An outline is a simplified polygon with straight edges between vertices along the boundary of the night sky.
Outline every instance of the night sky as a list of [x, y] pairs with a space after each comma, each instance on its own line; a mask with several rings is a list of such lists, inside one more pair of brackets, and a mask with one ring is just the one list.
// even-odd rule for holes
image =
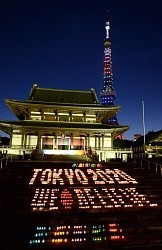
[[133, 140], [133, 135], [137, 133], [143, 134], [142, 115], [142, 100], [144, 101], [145, 107], [145, 116], [146, 132], [151, 131], [156, 131], [162, 129], [162, 0], [157, 0], [56, 0], [0, 0], [0, 120], [13, 120], [17, 119], [5, 104], [4, 99], [26, 100], [28, 96], [33, 83], [37, 83], [39, 87], [67, 89], [89, 90], [94, 87], [98, 96], [103, 87], [103, 62], [104, 58], [105, 20], [108, 9], [110, 24], [110, 36], [112, 43], [112, 60], [114, 80], [113, 84], [117, 95], [115, 104], [122, 106], [117, 115], [119, 124], [131, 126], [129, 131], [124, 134], [126, 139]]

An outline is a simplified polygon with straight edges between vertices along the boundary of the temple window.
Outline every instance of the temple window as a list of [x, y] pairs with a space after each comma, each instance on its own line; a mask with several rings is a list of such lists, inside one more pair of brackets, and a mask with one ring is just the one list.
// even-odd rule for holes
[[18, 134], [22, 131], [18, 129], [17, 129], [13, 129], [13, 133], [18, 133]]
[[59, 111], [58, 116], [59, 121], [64, 121], [69, 122], [70, 121], [70, 117], [69, 113], [66, 113], [60, 112]]
[[58, 149], [61, 150], [69, 150], [70, 148], [70, 138], [66, 138], [68, 137], [64, 138], [58, 138]]
[[74, 113], [72, 116], [72, 122], [83, 122], [84, 120], [83, 114], [81, 113]]
[[44, 112], [44, 117], [43, 115], [44, 119], [44, 120], [53, 121], [57, 120], [56, 119], [55, 113], [51, 112]]
[[30, 115], [31, 119], [32, 120], [41, 120], [41, 112], [37, 111], [31, 111], [31, 117]]
[[86, 122], [95, 123], [96, 121], [96, 115], [95, 114], [93, 115], [88, 115], [87, 113], [86, 118]]
[[54, 137], [52, 136], [42, 136], [42, 149], [55, 149], [56, 148], [55, 141]]
[[71, 144], [72, 149], [77, 150], [85, 149], [84, 148], [84, 138], [78, 137], [74, 137], [73, 140], [72, 146]]

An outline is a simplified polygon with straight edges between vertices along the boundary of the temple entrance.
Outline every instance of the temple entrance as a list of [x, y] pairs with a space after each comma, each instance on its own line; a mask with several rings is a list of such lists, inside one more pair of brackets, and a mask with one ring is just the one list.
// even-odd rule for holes
[[55, 150], [81, 150], [85, 149], [85, 138], [77, 137], [72, 138], [70, 137], [64, 137], [66, 138], [59, 137], [55, 138], [54, 136], [42, 136], [41, 139], [41, 147], [44, 151], [44, 149]]
[[73, 142], [71, 144], [71, 149], [78, 150], [83, 150], [85, 148], [84, 143], [84, 139], [82, 138], [73, 138]]
[[51, 150], [56, 149], [55, 142], [55, 140], [53, 136], [43, 136], [41, 137], [42, 149], [53, 149]]
[[58, 150], [69, 150], [70, 148], [70, 138], [59, 138], [58, 140], [57, 138], [58, 144]]

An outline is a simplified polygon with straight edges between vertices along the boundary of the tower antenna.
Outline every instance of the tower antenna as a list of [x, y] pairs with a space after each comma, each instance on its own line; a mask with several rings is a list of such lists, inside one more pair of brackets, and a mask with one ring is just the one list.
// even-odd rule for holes
[[[111, 50], [111, 40], [109, 35], [110, 25], [109, 19], [108, 16], [108, 9], [107, 11], [107, 15], [105, 23], [106, 35], [106, 37], [104, 43], [104, 72], [103, 76], [104, 80], [104, 84], [103, 89], [100, 93], [101, 100], [101, 104], [111, 106], [115, 106], [116, 93], [113, 86], [113, 74], [112, 69]], [[115, 114], [105, 123], [107, 123], [111, 125], [119, 125], [116, 114]], [[124, 140], [124, 136], [122, 134], [117, 137]]]
[[[102, 104], [105, 105], [115, 106], [116, 93], [115, 92], [113, 85], [113, 74], [112, 69], [111, 50], [111, 42], [109, 34], [110, 27], [110, 23], [108, 17], [108, 12], [107, 10], [107, 15], [105, 23], [106, 35], [106, 37], [104, 43], [104, 72], [103, 76], [104, 80], [104, 84], [103, 89], [100, 93], [101, 101]], [[109, 124], [113, 124], [118, 125], [116, 114], [108, 121]]]

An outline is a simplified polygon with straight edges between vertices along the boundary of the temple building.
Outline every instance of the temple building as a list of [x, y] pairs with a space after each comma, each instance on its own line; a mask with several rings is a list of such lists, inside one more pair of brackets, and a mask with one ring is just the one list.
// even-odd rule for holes
[[136, 141], [134, 141], [133, 145], [133, 149], [134, 157], [139, 158], [144, 158], [142, 157], [149, 158], [155, 158], [162, 157], [162, 130], [158, 130], [160, 131], [151, 131], [146, 134], [144, 138], [144, 136], [140, 136]]
[[116, 94], [113, 85], [113, 79], [111, 55], [111, 41], [109, 35], [110, 26], [109, 21], [105, 21], [106, 37], [104, 44], [104, 52], [105, 56], [104, 61], [104, 84], [103, 89], [100, 94], [101, 100], [101, 104], [98, 100], [95, 90], [92, 87], [90, 91], [67, 90], [41, 88], [36, 85], [38, 84], [33, 84], [28, 99], [24, 101], [22, 100], [16, 100], [6, 99], [5, 102], [18, 119], [15, 121], [0, 121], [0, 129], [9, 135], [10, 135], [10, 147], [7, 151], [13, 154], [22, 154], [22, 152], [26, 154], [35, 152], [36, 155], [44, 154], [59, 155], [63, 154], [82, 155], [95, 155], [99, 161], [105, 161], [116, 158], [126, 159], [130, 153], [133, 154], [131, 150], [114, 149], [113, 144], [114, 138], [123, 138], [123, 133], [128, 130], [129, 126], [123, 126], [119, 125], [116, 115], [120, 108], [120, 106], [115, 105]]
[[120, 108], [120, 106], [113, 106], [100, 104], [94, 89], [88, 91], [68, 90], [41, 88], [36, 85], [38, 84], [33, 84], [28, 99], [24, 101], [20, 100], [6, 99], [5, 102], [18, 119], [14, 121], [0, 121], [0, 129], [9, 135], [10, 135], [10, 148], [8, 149], [8, 153], [17, 154], [27, 153], [35, 151], [36, 154], [85, 154], [90, 150], [98, 155], [98, 160], [106, 160], [112, 158], [120, 158], [122, 153], [113, 149], [113, 140], [115, 137], [128, 130], [128, 126], [112, 125], [108, 124], [106, 121], [116, 114]]

